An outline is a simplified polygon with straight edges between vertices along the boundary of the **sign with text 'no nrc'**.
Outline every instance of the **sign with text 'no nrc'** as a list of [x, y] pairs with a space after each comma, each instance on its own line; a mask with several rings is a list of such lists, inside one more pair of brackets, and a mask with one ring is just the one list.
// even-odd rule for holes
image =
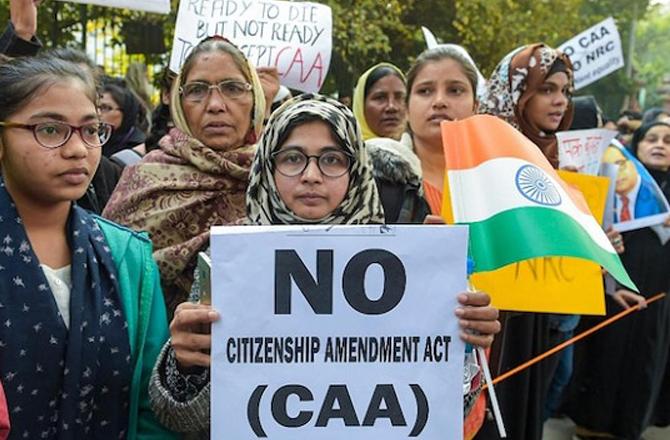
[[580, 89], [615, 71], [624, 66], [624, 60], [620, 36], [614, 20], [611, 16], [603, 21], [579, 34], [563, 44], [558, 48], [570, 57], [574, 68], [575, 90]]
[[282, 85], [306, 92], [318, 92], [326, 77], [330, 63], [332, 46], [332, 16], [330, 7], [321, 4], [305, 2], [240, 0], [181, 0], [178, 13], [170, 67], [173, 71], [178, 72], [193, 47], [208, 36], [219, 35], [225, 37], [237, 45], [255, 67], [277, 67]]
[[463, 373], [463, 344], [460, 339], [458, 321], [454, 315], [458, 293], [466, 289], [467, 226], [440, 226], [218, 227], [211, 229], [213, 306], [221, 313], [221, 320], [213, 325], [211, 418], [212, 438], [333, 439], [453, 439], [462, 437]]

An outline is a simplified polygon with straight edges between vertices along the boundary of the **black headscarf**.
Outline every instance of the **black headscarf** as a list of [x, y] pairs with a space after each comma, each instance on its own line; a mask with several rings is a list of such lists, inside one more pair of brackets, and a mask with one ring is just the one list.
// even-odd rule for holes
[[[653, 122], [641, 126], [634, 132], [631, 143], [630, 148], [633, 154], [639, 159], [638, 150], [639, 143], [643, 140], [649, 130], [657, 126], [664, 126], [670, 128], [670, 124], [663, 122]], [[643, 164], [662, 189], [666, 197], [670, 200], [670, 171], [663, 171], [650, 168]]]
[[116, 80], [110, 80], [102, 86], [102, 93], [109, 93], [117, 103], [121, 112], [123, 113], [123, 118], [121, 126], [115, 129], [110, 139], [103, 148], [103, 155], [110, 157], [119, 151], [136, 146], [145, 142], [146, 136], [140, 127], [142, 120], [145, 116], [140, 100], [122, 81]]
[[602, 112], [595, 98], [591, 95], [575, 97], [572, 100], [574, 108], [574, 115], [570, 130], [574, 130], [591, 129], [600, 127], [603, 122]]

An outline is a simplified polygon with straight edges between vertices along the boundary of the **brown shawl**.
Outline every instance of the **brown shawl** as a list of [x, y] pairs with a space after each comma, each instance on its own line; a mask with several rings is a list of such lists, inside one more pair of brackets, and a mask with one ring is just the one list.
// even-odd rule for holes
[[256, 147], [250, 146], [242, 147], [232, 151], [218, 151], [210, 149], [177, 129], [173, 129], [160, 142], [161, 149], [150, 152], [139, 164], [127, 167], [102, 216], [136, 229], [149, 232], [154, 245], [154, 257], [159, 267], [169, 309], [173, 310], [176, 304], [185, 300], [190, 289], [197, 253], [208, 246], [210, 226], [234, 222], [245, 215], [245, 196], [250, 168]]

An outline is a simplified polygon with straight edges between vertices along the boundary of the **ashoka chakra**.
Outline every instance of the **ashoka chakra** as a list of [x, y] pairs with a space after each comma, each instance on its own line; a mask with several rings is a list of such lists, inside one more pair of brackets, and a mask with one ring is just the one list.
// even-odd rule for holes
[[531, 165], [524, 165], [516, 172], [516, 185], [521, 194], [530, 201], [543, 205], [550, 206], [555, 206], [561, 204], [561, 196], [555, 186], [542, 170], [535, 166]]

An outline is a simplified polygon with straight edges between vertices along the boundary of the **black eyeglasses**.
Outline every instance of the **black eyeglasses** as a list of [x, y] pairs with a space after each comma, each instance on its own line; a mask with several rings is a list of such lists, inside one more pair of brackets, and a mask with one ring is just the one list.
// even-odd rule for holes
[[25, 124], [9, 121], [4, 122], [0, 122], [0, 126], [8, 128], [18, 128], [32, 131], [35, 139], [42, 147], [49, 149], [56, 149], [66, 144], [71, 138], [74, 132], [78, 132], [79, 136], [87, 147], [94, 148], [100, 148], [110, 139], [113, 129], [110, 124], [99, 122], [93, 122], [77, 126], [61, 122], [54, 121], [35, 124]]
[[252, 90], [252, 85], [242, 81], [236, 80], [225, 80], [213, 85], [208, 83], [197, 81], [185, 84], [179, 89], [184, 99], [193, 102], [199, 102], [203, 101], [209, 97], [212, 89], [218, 89], [221, 94], [226, 97], [232, 99], [238, 99], [242, 97]]
[[340, 150], [328, 150], [319, 155], [307, 155], [297, 148], [290, 148], [272, 153], [272, 158], [274, 162], [276, 170], [281, 174], [288, 177], [294, 177], [302, 174], [306, 169], [309, 163], [310, 159], [316, 159], [317, 167], [322, 174], [329, 177], [340, 177], [344, 175], [349, 171], [353, 157], [347, 152]]

